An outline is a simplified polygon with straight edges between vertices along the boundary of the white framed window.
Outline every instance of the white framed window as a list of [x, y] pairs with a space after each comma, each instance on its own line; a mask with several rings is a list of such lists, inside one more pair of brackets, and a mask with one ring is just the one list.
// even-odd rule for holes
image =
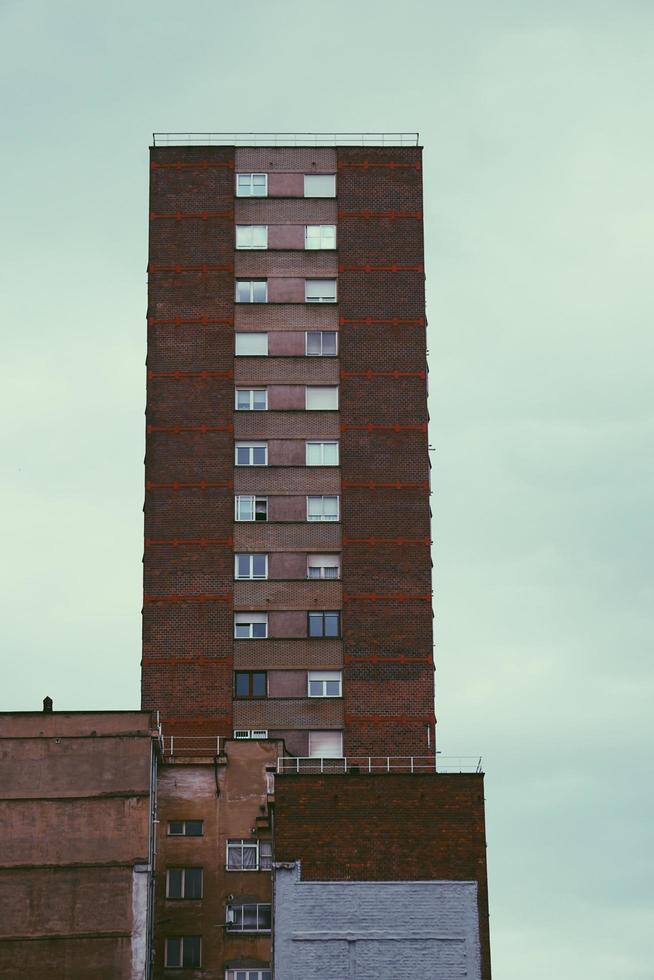
[[236, 225], [236, 249], [243, 250], [267, 249], [268, 245], [268, 229], [267, 225]]
[[339, 445], [338, 441], [323, 442], [312, 442], [306, 442], [306, 466], [337, 466], [339, 463]]
[[342, 671], [308, 671], [308, 696], [324, 698], [342, 696]]
[[341, 758], [343, 753], [342, 750], [342, 732], [338, 731], [314, 731], [309, 733], [309, 756], [313, 757], [332, 758]]
[[328, 249], [332, 250], [336, 248], [336, 225], [307, 225], [305, 228], [305, 249], [310, 250], [323, 250]]
[[266, 580], [268, 577], [268, 555], [259, 553], [237, 553], [235, 556], [235, 580]]
[[236, 280], [235, 287], [235, 301], [238, 303], [267, 303], [267, 280], [263, 279], [254, 279], [252, 280]]
[[268, 517], [268, 498], [264, 497], [248, 495], [239, 495], [235, 497], [235, 521], [267, 521]]
[[200, 936], [179, 936], [177, 937], [167, 937], [165, 941], [165, 968], [198, 969], [202, 964], [202, 940]]
[[241, 871], [272, 870], [272, 844], [271, 840], [231, 839], [226, 842], [226, 869], [230, 871], [236, 870]]
[[338, 496], [324, 495], [307, 497], [307, 520], [310, 522], [330, 522], [339, 520], [339, 500]]
[[168, 822], [168, 836], [179, 836], [196, 837], [203, 836], [203, 820], [176, 820]]
[[235, 465], [240, 466], [266, 466], [268, 463], [268, 446], [266, 442], [237, 442], [235, 445]]
[[[268, 393], [266, 388], [256, 389], [245, 389], [237, 388], [235, 394], [235, 410], [240, 411], [266, 411], [268, 407]], [[243, 334], [240, 336], [252, 336]]]
[[335, 303], [337, 298], [337, 292], [336, 279], [307, 279], [305, 282], [305, 302], [310, 303]]
[[311, 197], [332, 198], [336, 196], [336, 174], [312, 174], [304, 176], [304, 197]]
[[173, 899], [200, 900], [203, 896], [203, 868], [185, 868], [168, 868], [166, 874], [166, 898]]
[[309, 555], [307, 561], [307, 577], [310, 579], [340, 579], [340, 555], [334, 554], [328, 554], [326, 555]]
[[241, 197], [246, 197], [250, 196], [259, 197], [267, 197], [267, 174], [263, 173], [238, 173], [236, 176], [236, 196]]
[[268, 632], [268, 617], [267, 613], [252, 612], [238, 612], [234, 614], [234, 638], [239, 639], [262, 639], [267, 638]]
[[338, 351], [337, 348], [337, 331], [307, 331], [305, 334], [305, 351], [307, 356], [336, 356]]
[[272, 980], [272, 973], [270, 969], [244, 969], [238, 968], [227, 970], [225, 974], [225, 980]]
[[235, 356], [268, 356], [268, 334], [260, 332], [235, 332]]
[[270, 932], [272, 907], [270, 903], [255, 903], [250, 904], [234, 904], [228, 907], [228, 913], [227, 918], [229, 931], [238, 932]]
[[305, 406], [307, 410], [338, 410], [338, 397], [339, 391], [338, 386], [305, 386]]

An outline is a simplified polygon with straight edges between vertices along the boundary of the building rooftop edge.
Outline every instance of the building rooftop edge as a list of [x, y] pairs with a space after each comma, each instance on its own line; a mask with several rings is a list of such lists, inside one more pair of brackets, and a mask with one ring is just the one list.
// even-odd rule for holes
[[176, 145], [255, 147], [271, 148], [358, 146], [398, 147], [419, 147], [419, 132], [410, 132], [342, 133], [248, 132], [237, 133], [213, 132], [152, 132], [152, 147]]

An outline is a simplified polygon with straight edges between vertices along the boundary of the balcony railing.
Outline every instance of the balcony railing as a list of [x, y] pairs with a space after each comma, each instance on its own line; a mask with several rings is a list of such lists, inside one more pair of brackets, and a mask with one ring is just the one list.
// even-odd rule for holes
[[355, 757], [326, 758], [318, 757], [279, 757], [277, 763], [277, 774], [332, 774], [355, 773], [371, 774], [388, 773], [479, 773], [483, 772], [481, 757], [439, 757], [435, 760], [433, 756], [415, 757], [386, 757], [359, 756]]
[[204, 133], [154, 132], [153, 137], [153, 146], [183, 145], [196, 145], [200, 146], [221, 145], [244, 147], [284, 147], [377, 146], [417, 146], [419, 142], [419, 132], [399, 133], [303, 133], [283, 132], [261, 133], [236, 133], [210, 132]]
[[161, 749], [164, 757], [183, 756], [216, 756], [220, 754], [226, 739], [220, 736], [199, 736], [161, 735]]

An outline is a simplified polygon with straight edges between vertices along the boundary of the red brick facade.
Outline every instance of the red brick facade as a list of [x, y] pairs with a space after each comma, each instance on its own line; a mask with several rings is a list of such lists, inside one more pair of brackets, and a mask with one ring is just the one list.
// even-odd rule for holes
[[300, 861], [303, 881], [359, 881], [444, 880], [477, 881], [483, 980], [490, 980], [490, 960], [483, 774], [354, 774], [341, 775], [288, 775], [276, 777], [275, 800], [275, 851], [277, 861]]
[[[143, 706], [160, 710], [167, 731], [209, 731], [228, 736], [235, 727], [264, 728], [287, 739], [288, 748], [308, 743], [287, 733], [342, 728], [345, 755], [430, 755], [434, 749], [430, 531], [421, 165], [420, 148], [289, 149], [175, 146], [152, 149], [151, 167], [144, 585]], [[245, 667], [264, 670], [343, 669], [342, 698], [333, 703], [272, 696], [255, 704], [233, 699], [233, 670]], [[339, 553], [342, 582], [284, 580], [234, 583], [234, 552]], [[283, 242], [285, 225], [336, 224], [337, 250], [235, 250], [235, 225], [267, 224]], [[269, 296], [303, 294], [304, 278], [338, 279], [338, 304], [276, 303], [234, 304], [234, 284], [237, 277], [269, 280]], [[305, 357], [297, 333], [314, 330], [339, 331], [338, 358]], [[270, 610], [267, 640], [234, 640], [233, 613]], [[340, 467], [305, 467], [303, 459], [305, 439], [340, 440]], [[305, 613], [341, 609], [341, 637], [334, 639], [307, 639]], [[234, 467], [234, 439], [268, 441], [269, 457], [266, 469]], [[337, 494], [340, 504], [338, 523], [306, 522], [306, 494]], [[267, 522], [234, 522], [234, 494], [266, 495], [269, 509]], [[339, 411], [305, 411], [302, 405], [305, 385], [339, 385]], [[234, 331], [274, 333], [267, 357], [234, 357]], [[252, 199], [235, 197], [235, 173], [268, 172], [270, 197]], [[304, 173], [337, 173], [337, 199], [302, 198]], [[234, 386], [268, 388], [268, 412], [234, 412]]]

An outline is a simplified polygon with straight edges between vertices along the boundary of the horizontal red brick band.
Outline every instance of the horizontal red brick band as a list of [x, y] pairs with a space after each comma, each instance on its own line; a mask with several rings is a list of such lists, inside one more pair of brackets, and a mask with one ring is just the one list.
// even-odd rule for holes
[[363, 601], [378, 602], [426, 602], [431, 603], [432, 599], [432, 595], [412, 595], [404, 593], [395, 593], [379, 594], [375, 593], [365, 594], [353, 594], [343, 593], [343, 602]]
[[398, 220], [404, 219], [422, 221], [423, 217], [423, 212], [405, 212], [393, 210], [387, 211], [373, 211], [366, 209], [365, 210], [351, 211], [338, 210], [338, 219], [350, 219], [373, 220], [377, 219]]
[[392, 423], [367, 423], [361, 424], [341, 423], [341, 431], [354, 430], [361, 430], [365, 431], [382, 430], [394, 431], [398, 432], [411, 430], [425, 432], [427, 431], [427, 423], [408, 424]]
[[209, 315], [204, 315], [196, 317], [192, 317], [159, 318], [149, 317], [147, 321], [149, 326], [174, 326], [176, 327], [190, 325], [216, 325], [233, 326], [233, 317], [216, 318]]
[[180, 546], [205, 547], [220, 545], [231, 547], [233, 544], [233, 537], [214, 539], [207, 538], [193, 539], [145, 539], [144, 544], [145, 548], [156, 546], [167, 546], [176, 547]]
[[383, 271], [395, 273], [408, 271], [422, 273], [424, 272], [424, 266], [420, 265], [399, 265], [394, 263], [386, 265], [374, 265], [370, 264], [360, 265], [351, 265], [339, 264], [338, 269], [339, 273], [350, 272], [363, 272], [367, 273]]
[[374, 537], [362, 538], [351, 538], [343, 535], [342, 542], [343, 546], [356, 545], [367, 545], [371, 546], [384, 545], [395, 545], [399, 546], [412, 545], [417, 545], [429, 547], [432, 540], [428, 537], [414, 539], [406, 538], [378, 538]]
[[233, 170], [235, 165], [233, 160], [223, 161], [218, 161], [200, 160], [202, 161], [183, 162], [179, 161], [160, 163], [153, 161], [150, 163], [151, 170], [166, 169], [184, 170], [191, 169], [229, 169]]
[[361, 162], [352, 162], [343, 160], [338, 162], [338, 169], [361, 169], [365, 170], [374, 168], [379, 169], [414, 169], [418, 172], [422, 171], [420, 161], [410, 162], [398, 162], [394, 161], [384, 162], [371, 161], [365, 160]]
[[226, 489], [231, 490], [234, 484], [230, 481], [222, 482], [210, 482], [206, 481], [194, 482], [158, 482], [146, 481], [146, 490], [167, 489], [172, 489], [176, 491], [182, 489], [199, 489], [203, 490], [210, 489]]
[[149, 425], [145, 428], [148, 434], [155, 432], [167, 432], [176, 434], [191, 433], [195, 433], [205, 434], [211, 432], [224, 431], [229, 432], [233, 431], [233, 427], [230, 423], [220, 426], [211, 426], [203, 424], [195, 426], [161, 426]]
[[205, 221], [211, 219], [232, 221], [234, 218], [234, 211], [218, 212], [211, 212], [207, 211], [199, 212], [178, 212], [169, 213], [162, 213], [150, 212], [150, 221], [163, 220], [173, 220], [177, 221], [186, 220], [201, 220]]
[[144, 595], [144, 605], [164, 603], [193, 603], [222, 602], [231, 603], [233, 598], [232, 594], [219, 595], [215, 594], [204, 594], [182, 595], [174, 594], [152, 596]]
[[364, 722], [374, 724], [384, 724], [390, 722], [397, 722], [401, 723], [412, 722], [434, 723], [434, 716], [422, 715], [359, 715], [345, 714], [345, 721], [346, 725], [356, 722]]
[[371, 325], [376, 324], [394, 326], [403, 326], [407, 325], [426, 326], [426, 319], [423, 317], [406, 318], [398, 317], [388, 317], [384, 318], [371, 316], [362, 318], [350, 318], [343, 316], [339, 316], [339, 322], [341, 326], [348, 325]]
[[392, 489], [396, 490], [411, 489], [429, 490], [429, 485], [427, 481], [404, 483], [399, 481], [389, 482], [376, 482], [372, 481], [358, 482], [343, 480], [342, 485], [343, 489], [369, 489], [373, 490], [380, 489]]
[[150, 262], [146, 271], [151, 274], [162, 273], [175, 273], [198, 272], [205, 274], [208, 272], [223, 272], [234, 273], [234, 268], [233, 264], [209, 264], [205, 263], [193, 265], [158, 265]]
[[186, 658], [166, 658], [144, 657], [140, 663], [143, 668], [160, 666], [171, 667], [188, 666], [194, 668], [214, 668], [218, 666], [223, 666], [231, 669], [233, 665], [233, 658], [202, 658], [198, 657]]
[[181, 371], [177, 370], [173, 372], [160, 372], [148, 371], [147, 376], [149, 380], [202, 380], [214, 378], [224, 378], [231, 379], [235, 373], [231, 370], [221, 372], [204, 370], [200, 371]]
[[344, 658], [344, 664], [363, 664], [382, 665], [386, 664], [393, 665], [433, 665], [433, 657], [418, 657], [398, 656], [394, 657], [376, 656], [352, 656], [346, 655]]
[[423, 370], [415, 372], [404, 372], [395, 370], [391, 371], [372, 371], [370, 370], [357, 372], [341, 370], [340, 377], [344, 379], [354, 379], [361, 378], [365, 379], [382, 378], [391, 378], [395, 379], [416, 377], [424, 380], [427, 373]]

